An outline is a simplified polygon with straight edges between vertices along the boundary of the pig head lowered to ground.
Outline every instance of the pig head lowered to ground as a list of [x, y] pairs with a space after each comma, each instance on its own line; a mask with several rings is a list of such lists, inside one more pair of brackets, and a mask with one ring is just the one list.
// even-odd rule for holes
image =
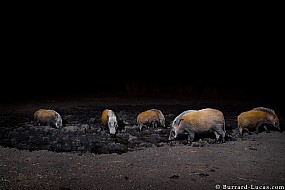
[[101, 119], [103, 128], [104, 130], [107, 126], [109, 131], [109, 132], [111, 135], [115, 135], [117, 130], [118, 126], [117, 118], [113, 110], [107, 109], [105, 109], [102, 113]]
[[137, 123], [141, 131], [143, 127], [149, 128], [150, 126], [155, 127], [156, 127], [160, 126], [165, 127], [165, 118], [161, 111], [157, 109], [152, 109], [139, 113], [137, 116]]
[[215, 134], [217, 142], [220, 138], [221, 142], [225, 142], [225, 121], [224, 116], [222, 112], [216, 109], [208, 108], [204, 108], [206, 109], [196, 110], [190, 110], [183, 112], [178, 116], [174, 119], [176, 120], [172, 122], [172, 124], [169, 136], [169, 140], [173, 140], [176, 139], [179, 134], [182, 134], [187, 133], [188, 135], [188, 144], [191, 145], [195, 137], [195, 134], [206, 133], [210, 132]]
[[40, 109], [35, 112], [34, 113], [34, 125], [46, 125], [58, 128], [61, 128], [63, 126], [62, 123], [62, 119], [61, 115], [57, 112], [53, 110], [49, 109]]

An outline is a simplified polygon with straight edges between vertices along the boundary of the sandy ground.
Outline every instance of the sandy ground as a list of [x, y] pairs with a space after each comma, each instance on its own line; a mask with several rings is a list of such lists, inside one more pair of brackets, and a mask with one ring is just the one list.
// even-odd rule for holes
[[[182, 144], [166, 144], [161, 147], [147, 147], [142, 149], [121, 154], [96, 154], [88, 152], [81, 154], [69, 152], [56, 152], [44, 150], [30, 151], [0, 146], [0, 189], [109, 189], [176, 189], [235, 189], [239, 188], [250, 189], [272, 188], [284, 189], [285, 183], [285, 132], [272, 131], [268, 133], [264, 132], [250, 135], [245, 139], [238, 139], [234, 141], [227, 141], [222, 144], [207, 144], [202, 147], [195, 147]], [[122, 104], [117, 100], [107, 100], [65, 103], [60, 104], [54, 101], [40, 102], [29, 102], [1, 107], [1, 113], [24, 113], [29, 114], [38, 107], [45, 106], [59, 106], [67, 109], [92, 105], [117, 105]], [[240, 102], [202, 102], [198, 104], [203, 107], [232, 107], [232, 111], [224, 114], [233, 118], [238, 111], [234, 105], [240, 105]], [[191, 106], [193, 102], [162, 101], [158, 104], [168, 105], [180, 103]], [[129, 105], [146, 105], [154, 102], [143, 101], [139, 102], [132, 100]], [[256, 104], [247, 103], [246, 107], [258, 106]], [[280, 118], [281, 126], [284, 119], [282, 111]], [[278, 113], [282, 110], [276, 107]]]

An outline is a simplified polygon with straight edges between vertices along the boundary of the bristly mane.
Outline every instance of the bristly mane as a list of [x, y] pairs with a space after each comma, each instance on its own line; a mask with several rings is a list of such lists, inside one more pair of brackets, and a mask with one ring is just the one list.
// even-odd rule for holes
[[[159, 119], [164, 119], [165, 119], [163, 113], [162, 114], [161, 110], [155, 109], [151, 109], [151, 111], [155, 111], [159, 113], [160, 115], [159, 114]], [[161, 117], [162, 117], [163, 118], [161, 118]]]
[[182, 119], [183, 116], [187, 113], [196, 111], [198, 110], [188, 110], [184, 111], [181, 113], [173, 120], [171, 128], [172, 127], [175, 125], [178, 125]]
[[109, 109], [108, 111], [108, 115], [110, 115], [107, 117], [116, 117], [116, 115], [114, 111]]
[[253, 108], [253, 110], [258, 110], [263, 111], [270, 114], [275, 115], [276, 115], [274, 111], [274, 110], [268, 108], [262, 107], [255, 107], [257, 108]]
[[156, 109], [151, 109], [152, 111], [156, 111], [162, 114], [162, 112], [160, 110]]

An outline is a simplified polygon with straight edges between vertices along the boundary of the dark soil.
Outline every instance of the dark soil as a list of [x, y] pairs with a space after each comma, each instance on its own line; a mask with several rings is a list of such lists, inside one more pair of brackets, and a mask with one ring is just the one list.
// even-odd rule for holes
[[[0, 189], [139, 189], [213, 189], [236, 188], [240, 187], [257, 188], [269, 186], [285, 186], [285, 136], [283, 131], [284, 113], [280, 105], [258, 102], [222, 101], [200, 101], [156, 100], [91, 99], [78, 101], [64, 101], [28, 102], [11, 105], [2, 105], [0, 112]], [[168, 137], [171, 123], [174, 118], [183, 111], [191, 109], [200, 109], [208, 107], [215, 108], [222, 111], [225, 115], [227, 136], [225, 143], [216, 142], [211, 134], [198, 135], [191, 147], [187, 145], [187, 138], [185, 134], [173, 142], [169, 142]], [[241, 112], [260, 106], [269, 107], [275, 111], [279, 117], [282, 130], [278, 131], [273, 128], [267, 133], [261, 129], [259, 134], [244, 134], [243, 138], [237, 132], [236, 116]], [[161, 127], [146, 129], [140, 132], [136, 124], [136, 116], [141, 112], [152, 108], [160, 109], [166, 118], [166, 128]], [[65, 126], [61, 129], [46, 126], [34, 126], [32, 122], [34, 111], [40, 108], [47, 108], [56, 110], [61, 114]], [[102, 130], [101, 121], [101, 113], [106, 108], [112, 109], [117, 115], [119, 122], [119, 130], [116, 136], [110, 136], [106, 130]]]

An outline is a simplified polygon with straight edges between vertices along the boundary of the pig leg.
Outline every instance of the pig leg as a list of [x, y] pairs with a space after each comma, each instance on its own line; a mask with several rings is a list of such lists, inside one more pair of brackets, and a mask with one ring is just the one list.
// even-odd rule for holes
[[142, 127], [143, 127], [140, 123], [138, 126], [140, 131], [142, 131]]
[[40, 123], [38, 119], [35, 119], [33, 124], [36, 125], [38, 125], [39, 127]]
[[225, 141], [225, 131], [223, 131], [223, 125], [222, 124], [220, 125], [216, 125], [213, 127], [213, 131], [214, 131], [216, 137], [216, 141], [219, 141], [220, 135], [221, 137], [221, 142], [224, 143]]
[[243, 135], [243, 128], [239, 127], [239, 133], [242, 137]]
[[[257, 126], [256, 124], [256, 129], [255, 133], [258, 134], [259, 134], [260, 130], [259, 132], [261, 126], [263, 125], [262, 124], [258, 124]], [[267, 132], [269, 132], [267, 128], [264, 128], [266, 131]], [[264, 127], [264, 124], [263, 126]]]
[[39, 123], [41, 123], [41, 125], [46, 126], [50, 126], [50, 122], [49, 124], [48, 120], [43, 120]]
[[195, 137], [195, 132], [191, 130], [187, 129], [189, 130], [184, 130], [188, 133], [188, 137], [187, 142], [189, 146], [191, 145]]
[[224, 143], [225, 142], [225, 138], [226, 134], [225, 131], [222, 131], [221, 137], [222, 136], [221, 142]]
[[214, 133], [216, 137], [216, 142], [218, 142], [220, 135], [217, 131], [214, 131]]
[[255, 133], [258, 134], [259, 134], [259, 126], [257, 124]]
[[220, 142], [219, 141], [221, 135], [221, 142], [224, 143], [225, 141], [225, 132], [223, 131], [218, 131], [220, 132], [214, 131], [216, 138], [216, 142]]
[[246, 132], [251, 135], [252, 133], [248, 130], [250, 129], [246, 128], [239, 127], [239, 131], [241, 136], [242, 137], [245, 132]]
[[144, 130], [142, 129], [144, 128], [148, 130], [148, 125], [140, 125], [140, 131]]
[[156, 129], [158, 128], [158, 122], [157, 121], [153, 121], [152, 124], [153, 128]]
[[244, 130], [245, 131], [249, 134], [251, 135], [252, 134], [248, 128], [243, 128]]
[[265, 125], [263, 125], [263, 127], [267, 133], [271, 133], [270, 132], [267, 126]]
[[56, 124], [57, 124], [55, 120], [51, 121], [49, 121], [49, 125], [53, 127], [58, 128]]
[[221, 143], [224, 143], [225, 141], [225, 132], [223, 131], [218, 131], [220, 132], [214, 131], [216, 138], [216, 142], [219, 142], [220, 136], [221, 138]]
[[148, 123], [147, 125], [143, 125], [144, 128], [146, 128], [146, 130], [149, 130], [149, 126], [150, 126]]

